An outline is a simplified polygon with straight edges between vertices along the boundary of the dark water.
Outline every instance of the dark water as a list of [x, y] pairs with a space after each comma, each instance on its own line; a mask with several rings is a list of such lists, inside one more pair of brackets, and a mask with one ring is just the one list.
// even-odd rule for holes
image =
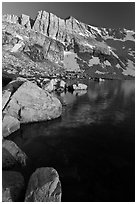
[[62, 117], [54, 121], [38, 123], [26, 125], [22, 125], [21, 130], [13, 134], [10, 139], [14, 140], [26, 153], [30, 159], [29, 166], [22, 171], [27, 180], [30, 175], [36, 168], [44, 166], [52, 166], [58, 171], [62, 185], [62, 201], [76, 201], [80, 202], [89, 201], [91, 202], [96, 201], [104, 202], [111, 201], [119, 202], [134, 201], [135, 160], [135, 90], [134, 81], [119, 81], [108, 81], [100, 83], [96, 82], [89, 82], [88, 90], [87, 93], [82, 92], [76, 93], [62, 93], [59, 97], [64, 104]]

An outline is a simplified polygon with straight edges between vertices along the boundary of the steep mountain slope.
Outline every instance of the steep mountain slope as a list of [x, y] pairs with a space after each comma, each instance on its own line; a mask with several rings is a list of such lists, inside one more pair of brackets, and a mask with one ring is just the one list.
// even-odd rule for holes
[[66, 75], [66, 72], [80, 73], [82, 75], [88, 77], [99, 77], [108, 78], [125, 79], [135, 77], [135, 32], [131, 30], [123, 29], [100, 28], [82, 23], [72, 17], [66, 19], [62, 19], [51, 13], [44, 11], [40, 11], [34, 20], [24, 14], [20, 17], [9, 15], [3, 15], [3, 72], [20, 75], [31, 76], [37, 75], [42, 77], [55, 74], [60, 75]]

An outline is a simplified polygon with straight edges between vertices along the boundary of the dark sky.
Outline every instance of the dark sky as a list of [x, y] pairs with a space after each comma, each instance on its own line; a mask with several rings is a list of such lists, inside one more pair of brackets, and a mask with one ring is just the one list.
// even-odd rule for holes
[[19, 16], [23, 13], [28, 15], [32, 17], [34, 20], [39, 10], [44, 10], [53, 13], [62, 18], [65, 18], [69, 16], [73, 16], [74, 17], [82, 22], [92, 25], [106, 27], [122, 27], [130, 29], [134, 29], [135, 25], [135, 3], [133, 2], [3, 2], [2, 5], [2, 10], [3, 14], [14, 14]]

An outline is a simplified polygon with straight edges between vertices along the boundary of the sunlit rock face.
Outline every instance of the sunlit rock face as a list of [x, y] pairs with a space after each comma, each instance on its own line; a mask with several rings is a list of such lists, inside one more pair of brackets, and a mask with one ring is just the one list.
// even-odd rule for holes
[[135, 33], [133, 30], [129, 30], [122, 28], [117, 29], [97, 27], [85, 24], [72, 17], [68, 17], [67, 19], [62, 19], [51, 13], [44, 11], [39, 11], [34, 21], [28, 16], [22, 13], [21, 17], [11, 15], [4, 15], [3, 18], [3, 71], [12, 74], [16, 74], [30, 76], [39, 74], [43, 76], [55, 73], [74, 72], [79, 72], [83, 73], [87, 76], [95, 77], [114, 78], [118, 78], [123, 79], [130, 78], [135, 76]]

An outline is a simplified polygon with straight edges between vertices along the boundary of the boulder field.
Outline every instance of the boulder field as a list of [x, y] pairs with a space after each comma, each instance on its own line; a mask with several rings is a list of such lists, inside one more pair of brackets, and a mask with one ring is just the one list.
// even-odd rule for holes
[[20, 124], [25, 123], [44, 121], [51, 120], [60, 117], [62, 112], [62, 106], [60, 101], [55, 97], [54, 97], [47, 91], [42, 89], [36, 85], [36, 83], [31, 82], [26, 79], [22, 78], [18, 78], [12, 81], [4, 88], [2, 97], [2, 115], [3, 119], [2, 124], [2, 132], [3, 136], [2, 147], [2, 202], [18, 202], [23, 201], [28, 202], [32, 201], [33, 202], [39, 201], [46, 202], [60, 202], [62, 193], [61, 189], [61, 185], [58, 174], [54, 168], [50, 167], [42, 167], [34, 172], [30, 178], [29, 183], [26, 183], [22, 174], [23, 169], [27, 167], [29, 159], [25, 152], [22, 151], [20, 147], [8, 138], [9, 135], [20, 128]]

